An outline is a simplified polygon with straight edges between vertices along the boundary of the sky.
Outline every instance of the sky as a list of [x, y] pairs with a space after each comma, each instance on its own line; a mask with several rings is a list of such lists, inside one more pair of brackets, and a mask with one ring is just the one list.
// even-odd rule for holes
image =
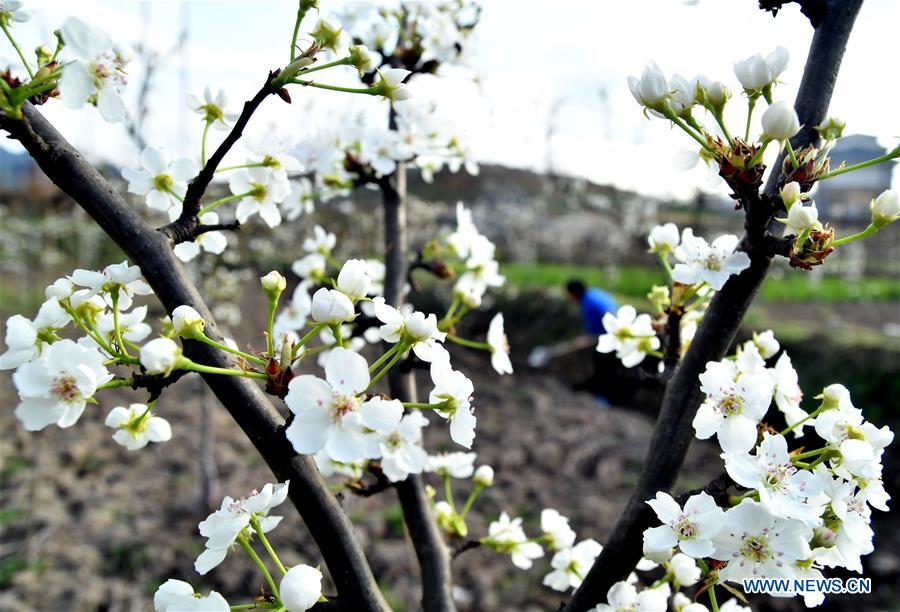
[[[733, 62], [758, 52], [769, 53], [778, 45], [788, 48], [791, 60], [774, 97], [793, 100], [813, 31], [795, 5], [787, 5], [776, 18], [758, 9], [756, 0], [675, 0], [583, 1], [486, 0], [470, 60], [471, 69], [449, 71], [446, 79], [421, 78], [412, 84], [413, 95], [438, 99], [443, 113], [463, 118], [472, 150], [478, 161], [562, 173], [662, 197], [689, 197], [697, 190], [725, 193], [714, 173], [701, 164], [686, 170], [692, 140], [660, 120], [646, 120], [627, 88], [627, 75], [638, 75], [648, 60], [655, 60], [667, 74], [703, 75], [726, 82], [735, 92], [725, 117], [731, 126], [743, 126], [747, 106], [733, 73]], [[267, 70], [285, 64], [296, 7], [296, 1], [233, 1], [32, 0], [37, 16], [14, 30], [23, 49], [52, 41], [51, 31], [72, 13], [106, 30], [116, 42], [146, 46], [164, 52], [172, 48], [180, 32], [187, 29], [187, 43], [180, 53], [168, 57], [158, 68], [145, 135], [150, 144], [164, 146], [177, 155], [197, 155], [203, 122], [183, 105], [186, 93], [199, 94], [207, 84], [225, 90], [234, 110], [257, 90]], [[868, 0], [863, 6], [843, 63], [831, 111], [848, 122], [847, 133], [875, 134], [886, 147], [900, 134], [900, 115], [896, 111], [900, 81], [880, 68], [897, 65], [896, 26], [900, 21], [900, 1]], [[274, 128], [294, 143], [326, 123], [356, 112], [383, 112], [383, 100], [304, 89], [295, 93], [292, 106], [271, 98], [251, 124], [251, 133]], [[138, 152], [121, 125], [106, 124], [95, 110], [72, 111], [53, 101], [42, 109], [68, 139], [90, 156], [134, 165]], [[0, 44], [3, 65], [16, 64], [7, 41]], [[345, 3], [320, 0], [322, 15]], [[130, 68], [132, 83], [141, 81], [143, 66]], [[5, 141], [0, 146], [13, 149], [18, 145]], [[125, 97], [133, 105], [135, 91]]]

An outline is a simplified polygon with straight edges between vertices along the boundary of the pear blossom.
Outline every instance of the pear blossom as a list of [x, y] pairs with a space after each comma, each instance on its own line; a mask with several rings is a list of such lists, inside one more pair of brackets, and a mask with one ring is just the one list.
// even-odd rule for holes
[[542, 510], [540, 520], [541, 530], [549, 548], [555, 551], [559, 551], [570, 548], [574, 543], [576, 535], [569, 524], [569, 519], [562, 515], [555, 509], [547, 508]]
[[258, 493], [255, 489], [248, 497], [235, 500], [228, 496], [224, 498], [220, 507], [199, 524], [200, 534], [207, 538], [205, 549], [198, 557], [194, 565], [195, 569], [200, 575], [204, 575], [221, 563], [239, 535], [250, 526], [251, 520], [258, 520], [262, 533], [267, 533], [276, 527], [281, 520], [282, 516], [268, 516], [271, 510], [285, 501], [288, 494], [290, 480], [283, 483], [267, 483]]
[[509, 355], [509, 343], [506, 335], [504, 331], [504, 319], [502, 313], [497, 313], [490, 322], [487, 334], [487, 342], [491, 349], [491, 364], [495, 371], [500, 374], [511, 374], [513, 370]]
[[739, 505], [726, 511], [724, 526], [715, 540], [715, 551], [711, 554], [712, 558], [727, 562], [727, 566], [719, 570], [720, 579], [737, 583], [744, 579], [755, 578], [794, 578], [794, 563], [809, 558], [811, 552], [808, 544], [813, 532], [800, 521], [775, 517], [766, 505], [750, 499], [743, 499]]
[[734, 71], [737, 78], [746, 92], [750, 95], [757, 95], [764, 89], [774, 84], [786, 67], [789, 58], [788, 51], [783, 47], [779, 46], [764, 59], [760, 53], [734, 63]]
[[428, 419], [419, 412], [413, 412], [403, 416], [394, 430], [382, 435], [380, 440], [381, 468], [386, 477], [392, 482], [398, 482], [404, 480], [411, 474], [419, 474], [424, 470], [428, 460], [427, 452], [421, 447], [422, 433], [422, 428], [428, 425]]
[[804, 205], [798, 202], [789, 209], [787, 218], [784, 222], [788, 231], [796, 235], [800, 235], [804, 232], [814, 229], [820, 229], [822, 226], [818, 219], [818, 212], [815, 203]]
[[768, 107], [763, 114], [762, 119], [763, 133], [760, 140], [772, 140], [785, 141], [791, 138], [799, 132], [801, 126], [796, 111], [784, 101], [777, 101]]
[[[148, 306], [139, 306], [128, 312], [120, 313], [118, 317], [119, 329], [123, 339], [136, 343], [144, 340], [152, 331], [150, 325], [144, 322], [148, 311]], [[115, 318], [112, 313], [103, 312], [96, 317], [95, 324], [100, 337], [111, 343], [115, 338]], [[90, 346], [97, 346], [91, 337], [84, 337], [80, 341], [85, 341]]]
[[408, 88], [403, 82], [411, 73], [409, 70], [398, 68], [390, 68], [378, 71], [379, 79], [375, 86], [379, 88], [379, 93], [392, 102], [409, 99], [411, 94]]
[[19, 395], [20, 401], [15, 411], [16, 416], [28, 431], [39, 431], [52, 423], [64, 429], [74, 425], [83, 413], [86, 404], [93, 396], [101, 385], [114, 378], [104, 365], [104, 357], [96, 350], [82, 346], [69, 339], [63, 339], [46, 346], [38, 358], [18, 366], [12, 378]]
[[787, 352], [783, 352], [777, 361], [774, 368], [768, 370], [774, 384], [774, 398], [776, 406], [784, 415], [786, 423], [789, 427], [795, 427], [792, 431], [796, 438], [803, 437], [803, 427], [815, 425], [815, 419], [809, 419], [809, 414], [800, 407], [803, 394], [798, 382], [798, 375]]
[[756, 346], [760, 355], [763, 359], [769, 359], [775, 356], [780, 349], [780, 345], [772, 330], [767, 330], [761, 333], [753, 333], [752, 343]]
[[382, 297], [376, 297], [372, 300], [375, 315], [383, 324], [380, 328], [381, 337], [385, 342], [392, 343], [402, 342], [411, 347], [416, 356], [427, 362], [449, 362], [449, 356], [446, 350], [439, 343], [445, 340], [447, 334], [438, 330], [438, 321], [434, 314], [427, 315], [418, 311], [414, 311], [411, 305], [405, 304], [398, 309], [388, 305]]
[[641, 363], [649, 352], [657, 350], [660, 346], [660, 342], [653, 329], [650, 317], [646, 314], [638, 315], [633, 306], [625, 305], [620, 307], [616, 314], [606, 313], [602, 320], [604, 328], [606, 332], [599, 337], [596, 351], [603, 353], [616, 352], [617, 357], [625, 367], [633, 367]]
[[295, 157], [287, 152], [286, 143], [279, 138], [277, 133], [270, 133], [246, 140], [246, 146], [254, 156], [248, 162], [263, 164], [265, 169], [273, 175], [273, 182], [278, 183], [279, 187], [289, 193], [292, 187], [288, 179], [288, 174], [300, 172], [302, 168], [300, 161]]
[[310, 253], [317, 253], [325, 256], [330, 255], [336, 244], [336, 238], [335, 234], [328, 232], [319, 224], [314, 227], [314, 233], [313, 237], [305, 239], [302, 244], [302, 249]]
[[880, 228], [900, 218], [900, 193], [892, 189], [888, 189], [883, 192], [876, 198], [871, 201], [870, 206], [872, 217], [872, 224], [876, 227]]
[[379, 453], [379, 440], [373, 432], [389, 432], [394, 430], [402, 418], [403, 406], [398, 400], [386, 400], [376, 396], [364, 402], [357, 396], [369, 387], [370, 377], [366, 360], [352, 351], [339, 347], [332, 350], [325, 365], [325, 380], [309, 375], [296, 376], [288, 384], [288, 391], [285, 402], [295, 417], [286, 430], [286, 436], [298, 453], [311, 454], [324, 449], [333, 460], [345, 462], [377, 457]]
[[[118, 292], [118, 306], [120, 310], [126, 310], [131, 307], [133, 296], [138, 295], [151, 295], [153, 291], [143, 278], [139, 266], [130, 266], [126, 260], [118, 264], [110, 264], [101, 272], [91, 270], [79, 269], [74, 270], [69, 279], [73, 284], [88, 289], [85, 293], [80, 294], [79, 298], [82, 302], [96, 295], [110, 294], [114, 291]], [[107, 304], [112, 305], [111, 297], [103, 296]], [[73, 307], [75, 307], [75, 293], [71, 297]]]
[[638, 593], [634, 585], [621, 581], [614, 584], [607, 593], [607, 603], [599, 604], [590, 610], [590, 612], [667, 612], [667, 599], [671, 592], [667, 583], [655, 588], [648, 588]]
[[140, 363], [145, 369], [148, 374], [168, 374], [173, 370], [182, 354], [181, 347], [171, 339], [167, 338], [158, 338], [148, 342], [141, 347], [139, 354]]
[[130, 52], [124, 48], [114, 46], [108, 35], [100, 29], [90, 26], [76, 17], [68, 17], [60, 29], [66, 50], [74, 59], [65, 65], [59, 82], [60, 98], [67, 107], [75, 109], [80, 108], [86, 103], [95, 104], [104, 120], [111, 122], [122, 121], [126, 116], [126, 110], [120, 95], [126, 83], [125, 66], [131, 58]]
[[26, 22], [32, 18], [34, 11], [25, 7], [25, 2], [21, 0], [3, 0], [0, 6], [0, 20], [5, 26], [11, 22]]
[[163, 212], [168, 212], [174, 208], [175, 218], [181, 211], [181, 202], [185, 195], [188, 183], [197, 173], [198, 169], [194, 160], [183, 158], [173, 161], [165, 149], [148, 146], [140, 153], [140, 168], [136, 169], [126, 167], [121, 170], [122, 177], [128, 182], [128, 192], [145, 197], [148, 207]]
[[685, 554], [695, 558], [708, 557], [714, 550], [713, 539], [721, 529], [724, 519], [724, 513], [715, 503], [712, 497], [704, 492], [692, 496], [685, 502], [684, 509], [667, 493], [659, 491], [655, 498], [646, 502], [652, 508], [664, 525], [647, 529], [644, 533], [644, 554], [669, 550], [677, 545]]
[[321, 281], [325, 275], [327, 264], [325, 256], [319, 253], [314, 252], [308, 254], [292, 263], [291, 270], [298, 276], [309, 281], [317, 283]]
[[538, 543], [530, 541], [521, 526], [522, 518], [511, 519], [506, 512], [502, 512], [497, 520], [490, 523], [487, 537], [481, 541], [499, 552], [510, 554], [513, 564], [517, 567], [524, 570], [530, 569], [534, 559], [543, 557], [544, 551]]
[[169, 579], [159, 587], [154, 595], [154, 612], [190, 612], [194, 611], [213, 612], [228, 612], [230, 608], [228, 603], [217, 591], [211, 591], [208, 596], [199, 596], [195, 594], [192, 586], [184, 581]]
[[446, 237], [447, 243], [459, 258], [464, 259], [468, 258], [472, 245], [479, 234], [472, 218], [472, 212], [461, 201], [456, 204], [456, 230]]
[[476, 458], [476, 453], [452, 452], [433, 455], [429, 455], [426, 464], [425, 471], [437, 473], [439, 476], [447, 475], [453, 478], [464, 479], [471, 477], [475, 471], [474, 462]]
[[599, 543], [592, 539], [587, 539], [570, 548], [563, 549], [555, 553], [551, 560], [552, 571], [543, 578], [543, 584], [557, 591], [565, 591], [571, 588], [578, 588], [590, 569], [596, 557], [600, 554], [602, 547]]
[[736, 236], [728, 234], [720, 236], [710, 246], [703, 238], [694, 236], [692, 228], [685, 228], [682, 234], [681, 246], [674, 252], [678, 263], [673, 267], [672, 277], [675, 281], [685, 284], [693, 284], [706, 281], [714, 290], [720, 290], [731, 275], [740, 273], [750, 266], [750, 257], [742, 251], [737, 251], [738, 240]]
[[677, 226], [673, 223], [665, 223], [667, 224], [654, 226], [651, 231], [648, 237], [648, 241], [651, 253], [667, 253], [674, 252], [680, 242], [679, 232]]
[[302, 178], [291, 182], [291, 187], [290, 192], [281, 205], [282, 211], [285, 217], [288, 221], [293, 221], [299, 218], [303, 214], [312, 214], [315, 209], [315, 203], [316, 195], [313, 190], [313, 186], [310, 180], [306, 178]]
[[471, 396], [474, 390], [474, 386], [470, 379], [460, 372], [452, 369], [448, 362], [437, 361], [432, 363], [430, 370], [432, 379], [435, 386], [429, 396], [429, 402], [433, 404], [443, 404], [442, 408], [435, 411], [440, 415], [449, 420], [451, 438], [459, 444], [470, 449], [475, 436], [476, 419], [471, 404]]
[[801, 191], [801, 187], [799, 183], [795, 181], [791, 181], [781, 188], [779, 192], [783, 203], [788, 210], [796, 203], [800, 201], [802, 196]]
[[799, 470], [792, 465], [784, 436], [764, 433], [762, 441], [753, 456], [739, 453], [723, 455], [726, 471], [737, 484], [759, 491], [759, 499], [774, 516], [789, 519], [797, 519], [809, 527], [815, 527], [823, 524], [820, 516], [822, 508], [808, 503], [807, 498], [817, 496], [825, 485], [809, 470]]
[[322, 287], [313, 295], [311, 305], [311, 316], [318, 323], [331, 325], [350, 321], [356, 316], [352, 301], [343, 293], [337, 290]]
[[350, 64], [356, 68], [361, 75], [371, 72], [377, 68], [380, 63], [381, 58], [378, 54], [371, 51], [364, 45], [360, 44], [351, 46], [349, 50]]
[[21, 315], [14, 315], [6, 320], [6, 330], [5, 341], [7, 349], [0, 357], [0, 369], [12, 369], [36, 358], [40, 353], [45, 342], [54, 338], [55, 331], [64, 327], [71, 321], [71, 316], [63, 310], [58, 301], [51, 298], [42, 304], [33, 321]]
[[273, 270], [261, 277], [260, 282], [263, 289], [268, 295], [280, 295], [286, 287], [287, 282], [284, 276], [278, 272]]
[[[181, 242], [173, 247], [173, 251], [177, 258], [184, 262], [191, 261], [201, 253], [201, 251], [217, 255], [222, 253], [228, 245], [228, 240], [223, 232], [216, 230], [204, 232], [191, 241]], [[199, 216], [200, 223], [204, 225], [217, 225], [220, 221], [218, 214], [214, 212], [210, 211]]]
[[114, 441], [130, 450], [136, 450], [144, 447], [151, 442], [158, 443], [168, 441], [172, 435], [170, 424], [165, 419], [155, 416], [146, 404], [134, 403], [127, 408], [119, 406], [115, 407], [110, 411], [105, 420], [105, 425], [117, 429], [113, 435]]
[[290, 568], [282, 578], [279, 587], [279, 593], [282, 604], [288, 612], [299, 612], [307, 610], [314, 606], [322, 596], [322, 590], [321, 586], [322, 574], [319, 569], [306, 565], [301, 564]]
[[815, 427], [816, 433], [832, 447], [840, 452], [840, 459], [835, 461], [838, 472], [847, 478], [858, 477], [865, 479], [880, 479], [882, 468], [880, 459], [885, 447], [892, 442], [894, 435], [888, 426], [879, 428], [864, 420], [861, 410], [852, 405], [848, 391], [841, 385], [829, 385], [823, 394], [826, 407], [816, 418]]
[[700, 376], [701, 389], [707, 396], [699, 408], [693, 422], [697, 437], [706, 440], [716, 434], [723, 450], [727, 453], [745, 453], [754, 447], [757, 437], [757, 425], [767, 411], [771, 402], [773, 385], [770, 378], [766, 375], [742, 374], [738, 373], [736, 363], [729, 361], [708, 362], [705, 370]]
[[337, 280], [336, 288], [354, 301], [364, 298], [368, 294], [372, 281], [371, 277], [367, 274], [368, 266], [367, 261], [360, 259], [352, 259], [345, 262], [340, 271]]
[[202, 333], [205, 326], [205, 322], [201, 315], [192, 307], [188, 305], [182, 305], [175, 308], [172, 312], [171, 318], [174, 331], [178, 336], [189, 338], [193, 336], [196, 331]]
[[627, 79], [632, 94], [639, 104], [649, 109], [660, 111], [665, 107], [670, 96], [670, 88], [665, 76], [655, 62], [650, 61], [645, 67], [639, 79], [631, 76]]
[[289, 182], [285, 180], [279, 180], [274, 173], [265, 167], [252, 167], [236, 170], [229, 180], [229, 188], [234, 195], [242, 195], [235, 212], [236, 219], [243, 224], [254, 214], [258, 213], [263, 220], [270, 228], [275, 227], [281, 223], [281, 213], [278, 206], [287, 196], [291, 188]]
[[192, 111], [202, 116], [206, 122], [210, 124], [213, 128], [220, 130], [229, 130], [237, 117], [235, 114], [226, 112], [227, 100], [224, 90], [220, 89], [214, 96], [211, 89], [208, 84], [204, 90], [202, 100], [192, 94], [188, 94], [186, 98], [186, 104]]

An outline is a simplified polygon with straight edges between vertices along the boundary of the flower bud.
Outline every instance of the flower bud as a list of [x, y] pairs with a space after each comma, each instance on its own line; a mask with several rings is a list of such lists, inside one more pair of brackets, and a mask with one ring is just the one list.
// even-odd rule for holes
[[182, 354], [181, 348], [172, 340], [168, 338], [157, 338], [143, 345], [140, 350], [140, 363], [149, 374], [163, 374], [167, 375], [173, 370]]
[[379, 94], [392, 101], [399, 101], [408, 99], [412, 96], [407, 87], [402, 81], [412, 73], [408, 70], [397, 68], [390, 68], [385, 70], [379, 70], [378, 72], [380, 79], [376, 86]]
[[376, 58], [370, 50], [364, 45], [355, 45], [350, 47], [349, 53], [350, 61], [350, 65], [354, 66], [361, 74], [373, 71], [377, 67], [376, 62]]
[[423, 341], [429, 339], [437, 330], [437, 320], [435, 315], [431, 314], [426, 317], [424, 313], [416, 311], [411, 314], [407, 320], [405, 326], [406, 331], [411, 340], [416, 341]]
[[768, 107], [762, 117], [762, 121], [763, 131], [762, 140], [773, 140], [784, 141], [790, 139], [800, 131], [800, 124], [795, 110], [783, 101], [778, 101]]
[[835, 383], [825, 387], [821, 396], [825, 409], [837, 409], [844, 400], [849, 398], [849, 390], [843, 385]]
[[648, 237], [648, 241], [651, 253], [660, 253], [673, 252], [680, 242], [680, 236], [677, 226], [673, 223], [667, 223], [663, 225], [658, 225], [653, 228]]
[[787, 224], [787, 228], [794, 233], [799, 235], [804, 232], [820, 225], [818, 219], [818, 212], [814, 203], [807, 206], [800, 204], [795, 205], [791, 207], [788, 213]]
[[286, 287], [286, 278], [277, 271], [272, 271], [260, 278], [262, 287], [270, 300], [273, 301], [277, 300]]
[[286, 66], [278, 75], [280, 82], [285, 82], [295, 77], [299, 72], [301, 70], [313, 64], [315, 60], [311, 57], [304, 54], [297, 58]]
[[63, 277], [55, 281], [45, 289], [45, 299], [55, 299], [60, 300], [68, 298], [73, 294], [75, 288], [73, 283], [67, 278]]
[[181, 305], [173, 310], [171, 319], [175, 333], [181, 337], [186, 338], [196, 338], [203, 335], [205, 322], [199, 313], [193, 307], [186, 305]]
[[774, 336], [773, 330], [768, 330], [759, 334], [753, 333], [753, 341], [763, 359], [769, 359], [779, 352], [780, 348], [780, 344]]
[[337, 289], [349, 297], [353, 300], [357, 300], [366, 297], [372, 282], [371, 278], [367, 273], [368, 266], [365, 260], [359, 259], [352, 259], [345, 262], [337, 278]]
[[629, 87], [637, 102], [647, 108], [659, 111], [666, 107], [670, 94], [669, 84], [660, 68], [652, 60], [645, 67], [639, 79], [633, 76], [628, 78]]
[[322, 323], [331, 325], [351, 321], [354, 317], [354, 306], [350, 299], [345, 295], [339, 291], [325, 288], [321, 288], [313, 295], [311, 307], [311, 316], [318, 323]]
[[705, 92], [706, 100], [711, 108], [721, 111], [731, 94], [731, 90], [723, 83], [719, 81], [714, 81], [705, 86]]
[[488, 465], [481, 465], [474, 473], [473, 481], [476, 485], [482, 487], [488, 487], [492, 486], [494, 479], [494, 471], [492, 467]]
[[296, 611], [308, 610], [318, 602], [322, 595], [322, 575], [321, 571], [308, 565], [301, 564], [293, 567], [282, 577], [279, 589], [281, 603], [287, 610]]
[[870, 208], [872, 216], [872, 224], [878, 228], [882, 227], [896, 220], [900, 217], [900, 195], [896, 190], [888, 189], [882, 193], [870, 203]]
[[825, 526], [821, 526], [813, 529], [814, 536], [811, 545], [815, 548], [829, 548], [834, 547], [836, 535], [833, 530]]
[[787, 210], [790, 210], [794, 203], [800, 200], [801, 196], [801, 188], [799, 182], [793, 181], [784, 186], [780, 191], [781, 198]]

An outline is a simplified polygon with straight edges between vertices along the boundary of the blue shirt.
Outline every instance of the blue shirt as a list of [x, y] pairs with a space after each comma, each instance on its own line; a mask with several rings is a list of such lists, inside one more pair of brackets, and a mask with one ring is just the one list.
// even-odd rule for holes
[[615, 313], [618, 307], [614, 298], [609, 294], [597, 288], [588, 288], [582, 297], [581, 302], [581, 310], [586, 333], [593, 335], [599, 335], [605, 333], [605, 329], [602, 321], [603, 317], [606, 313]]

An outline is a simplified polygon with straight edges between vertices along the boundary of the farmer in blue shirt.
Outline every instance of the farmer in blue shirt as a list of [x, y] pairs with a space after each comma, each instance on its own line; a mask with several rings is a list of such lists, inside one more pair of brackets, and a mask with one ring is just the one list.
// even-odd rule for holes
[[598, 288], [587, 288], [581, 280], [572, 280], [567, 283], [567, 291], [571, 299], [579, 303], [586, 333], [597, 337], [605, 332], [602, 320], [606, 313], [615, 313], [619, 307], [611, 295]]

